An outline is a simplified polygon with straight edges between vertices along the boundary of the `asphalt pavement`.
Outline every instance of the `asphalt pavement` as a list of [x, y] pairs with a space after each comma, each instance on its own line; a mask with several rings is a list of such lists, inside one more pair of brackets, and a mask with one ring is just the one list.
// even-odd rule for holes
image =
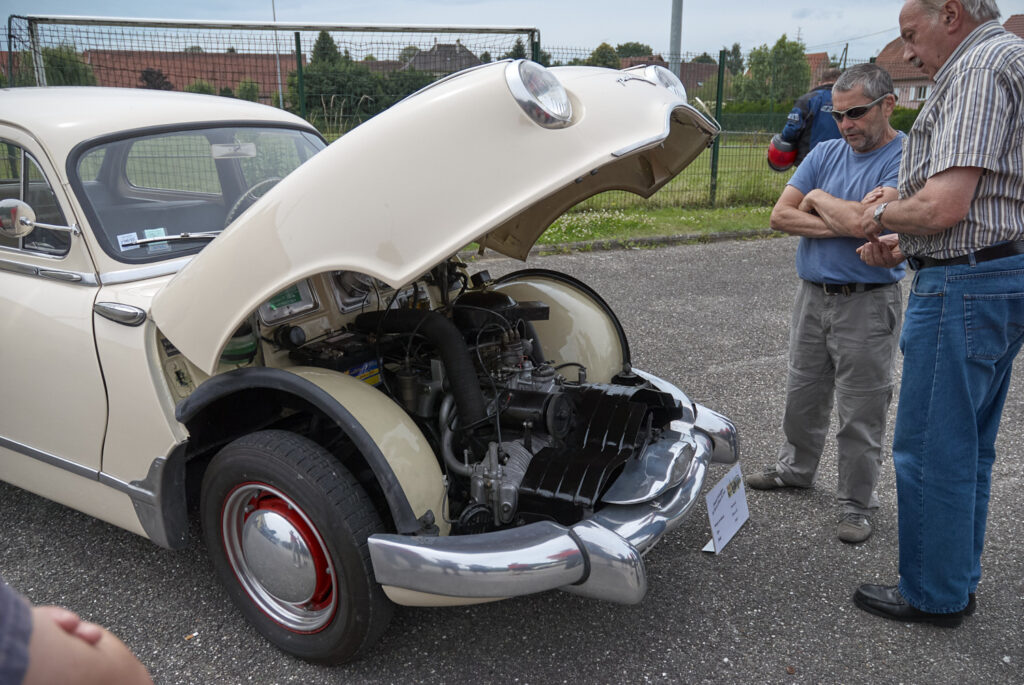
[[[180, 552], [165, 551], [140, 537], [0, 483], [0, 516], [6, 532], [0, 554], [0, 573], [35, 602], [62, 604], [116, 631], [149, 667], [157, 683], [746, 683], [1024, 683], [1024, 498], [1021, 493], [1024, 458], [1024, 397], [1019, 374], [1009, 392], [999, 443], [977, 613], [956, 630], [893, 623], [858, 611], [849, 599], [859, 582], [893, 583], [897, 574], [895, 488], [888, 440], [879, 491], [882, 507], [873, 520], [875, 533], [866, 543], [852, 547], [836, 540], [835, 449], [831, 439], [814, 489], [790, 492], [747, 492], [750, 519], [718, 556], [701, 551], [711, 531], [703, 502], [646, 557], [650, 588], [642, 604], [625, 607], [557, 592], [471, 607], [432, 609], [399, 608], [378, 649], [357, 663], [330, 669], [301, 662], [271, 647], [240, 616], [217, 583], [195, 527], [191, 546]], [[635, 365], [674, 381], [694, 399], [730, 417], [740, 430], [742, 468], [748, 473], [771, 461], [778, 446], [796, 239], [784, 238], [533, 257], [527, 266], [564, 271], [592, 285], [619, 314], [629, 336]], [[518, 261], [482, 259], [474, 266], [497, 274], [520, 268]], [[728, 466], [714, 465], [707, 486], [725, 476]]]

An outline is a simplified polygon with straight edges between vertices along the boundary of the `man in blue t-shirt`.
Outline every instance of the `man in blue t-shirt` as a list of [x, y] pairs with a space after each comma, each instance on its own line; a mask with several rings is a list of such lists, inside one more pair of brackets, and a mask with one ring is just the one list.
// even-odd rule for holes
[[746, 479], [750, 488], [812, 487], [829, 427], [833, 402], [837, 410], [838, 500], [842, 514], [836, 535], [847, 543], [863, 542], [871, 535], [870, 516], [879, 508], [875, 488], [881, 464], [881, 449], [893, 387], [893, 365], [902, 318], [902, 294], [898, 283], [905, 273], [903, 264], [890, 268], [867, 266], [855, 250], [865, 242], [861, 221], [865, 204], [895, 197], [904, 135], [888, 124], [896, 101], [889, 73], [874, 64], [860, 64], [846, 71], [833, 85], [833, 116], [844, 138], [823, 142], [814, 148], [790, 180], [771, 213], [771, 228], [801, 237], [795, 261], [800, 282], [792, 316], [786, 401], [783, 422], [784, 440], [775, 463]]

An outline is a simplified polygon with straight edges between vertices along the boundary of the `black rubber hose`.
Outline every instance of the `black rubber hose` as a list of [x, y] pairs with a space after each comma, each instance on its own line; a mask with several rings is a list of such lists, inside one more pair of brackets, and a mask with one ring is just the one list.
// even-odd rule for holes
[[445, 316], [436, 312], [424, 310], [387, 310], [359, 314], [355, 320], [355, 327], [367, 333], [411, 333], [415, 331], [427, 338], [440, 353], [456, 404], [461, 425], [474, 427], [486, 419], [484, 398], [472, 360], [462, 335], [456, 326]]

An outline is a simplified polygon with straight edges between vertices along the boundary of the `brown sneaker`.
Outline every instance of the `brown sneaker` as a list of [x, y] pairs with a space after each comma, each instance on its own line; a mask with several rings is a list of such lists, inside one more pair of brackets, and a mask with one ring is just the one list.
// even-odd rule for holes
[[798, 486], [792, 486], [784, 482], [774, 464], [765, 468], [763, 472], [759, 474], [747, 475], [745, 482], [748, 487], [759, 490], [768, 490], [791, 487], [800, 487]]
[[872, 528], [868, 517], [862, 514], [852, 513], [848, 513], [843, 516], [837, 528], [837, 536], [841, 541], [852, 544], [863, 542], [869, 538], [872, 532]]

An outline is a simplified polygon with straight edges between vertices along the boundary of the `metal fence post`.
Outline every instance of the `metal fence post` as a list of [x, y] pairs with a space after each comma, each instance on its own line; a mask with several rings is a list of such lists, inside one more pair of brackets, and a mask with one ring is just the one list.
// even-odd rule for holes
[[532, 61], [540, 63], [540, 51], [541, 51], [539, 30], [530, 30], [531, 56]]
[[[727, 55], [727, 51], [723, 48], [720, 52], [718, 66], [718, 77], [715, 110], [715, 117], [716, 121], [721, 122], [724, 86], [725, 63]], [[713, 208], [716, 203], [719, 150], [721, 138], [721, 133], [715, 139], [712, 146], [711, 171], [710, 184], [710, 204]]]
[[300, 110], [300, 116], [306, 120], [306, 103], [304, 95], [304, 86], [301, 41], [300, 36], [300, 32], [296, 31], [294, 35], [295, 36], [296, 56], [297, 82], [297, 88]]

